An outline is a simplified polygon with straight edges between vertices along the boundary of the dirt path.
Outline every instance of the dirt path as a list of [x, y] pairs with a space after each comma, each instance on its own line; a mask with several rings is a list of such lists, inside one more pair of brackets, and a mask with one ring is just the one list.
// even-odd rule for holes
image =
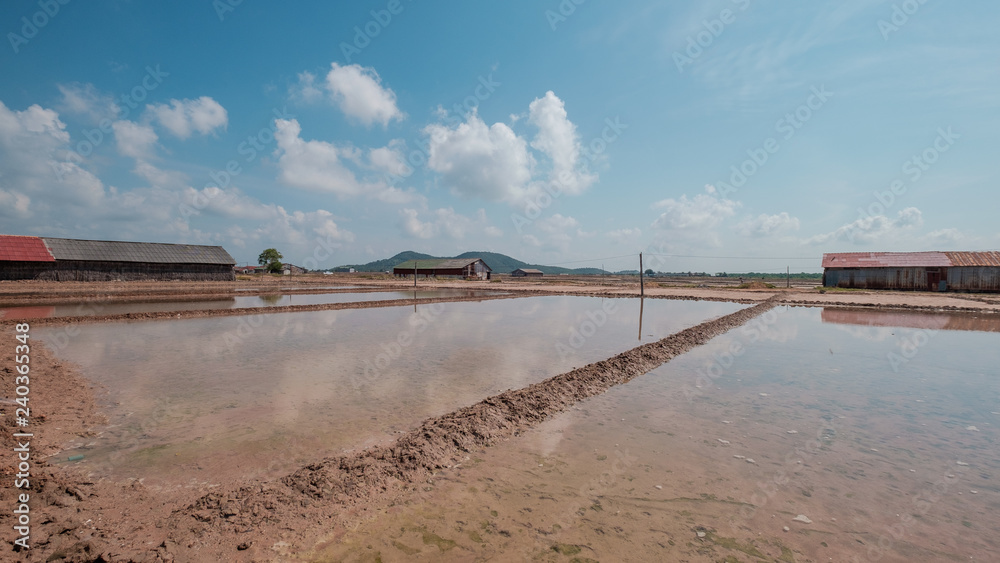
[[[100, 481], [51, 464], [53, 460], [35, 459], [33, 468], [32, 551], [12, 554], [24, 561], [238, 561], [283, 560], [289, 553], [308, 547], [349, 511], [366, 511], [377, 504], [404, 499], [437, 469], [461, 463], [467, 453], [513, 437], [581, 400], [628, 381], [775, 306], [776, 299], [709, 322], [522, 389], [502, 393], [455, 412], [425, 421], [420, 427], [388, 445], [371, 448], [352, 455], [327, 458], [276, 481], [217, 491], [192, 500], [189, 492], [150, 492], [139, 481], [125, 484]], [[101, 422], [84, 379], [69, 366], [61, 364], [42, 347], [36, 347], [34, 370], [48, 374], [45, 395], [37, 395], [37, 452], [54, 451], [68, 436], [83, 435]], [[5, 507], [14, 504], [14, 489], [5, 486], [0, 499]], [[4, 429], [13, 428], [12, 409], [3, 404]], [[8, 452], [15, 445], [10, 430], [4, 430], [2, 447]], [[82, 397], [81, 411], [74, 413], [65, 410], [74, 397]], [[11, 529], [12, 514], [0, 512], [0, 527]], [[11, 479], [9, 457], [4, 459], [4, 479]], [[5, 341], [12, 341], [12, 327], [4, 327]], [[11, 397], [7, 376], [1, 393]], [[11, 357], [4, 357], [4, 366], [13, 365]]]

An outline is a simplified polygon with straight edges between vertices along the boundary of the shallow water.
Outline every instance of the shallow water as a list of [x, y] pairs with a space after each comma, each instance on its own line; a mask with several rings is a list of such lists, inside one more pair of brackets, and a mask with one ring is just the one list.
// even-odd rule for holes
[[[430, 416], [443, 414], [509, 388], [519, 388], [639, 345], [639, 300], [557, 296], [507, 300], [449, 303], [370, 309], [78, 325], [75, 336], [67, 336], [66, 327], [39, 327], [33, 331], [61, 358], [81, 365], [84, 374], [107, 390], [103, 398], [111, 423], [98, 439], [76, 444], [64, 455], [83, 454], [91, 470], [118, 477], [145, 477], [147, 484], [212, 483], [235, 478], [272, 477], [328, 455], [388, 440]], [[645, 300], [642, 338], [647, 341], [746, 307], [732, 303]]]
[[498, 291], [455, 289], [430, 289], [414, 291], [380, 291], [315, 294], [284, 294], [241, 296], [227, 298], [206, 300], [109, 302], [91, 301], [52, 305], [0, 308], [0, 319], [23, 319], [57, 317], [88, 316], [154, 312], [252, 308], [263, 307], [326, 304], [384, 300], [495, 296], [504, 294]]
[[[460, 469], [448, 469], [414, 490], [412, 502], [347, 522], [314, 554], [317, 560], [459, 561], [476, 559], [562, 561], [575, 557], [604, 561], [1000, 561], [1000, 342], [997, 317], [975, 323], [981, 331], [895, 327], [914, 322], [872, 312], [853, 324], [819, 309], [782, 307], [683, 355], [648, 374], [584, 402], [518, 438], [470, 456]], [[963, 327], [963, 316], [941, 315], [919, 319], [918, 326]]]

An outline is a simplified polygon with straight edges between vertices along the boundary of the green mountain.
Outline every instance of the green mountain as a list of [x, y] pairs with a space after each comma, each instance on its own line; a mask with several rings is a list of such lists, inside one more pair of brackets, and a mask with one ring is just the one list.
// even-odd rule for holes
[[409, 251], [404, 251], [390, 258], [375, 261], [360, 265], [350, 265], [340, 266], [332, 270], [337, 271], [347, 271], [352, 268], [359, 272], [383, 272], [390, 271], [397, 265], [410, 260], [414, 260], [436, 258], [430, 255]]
[[374, 261], [366, 264], [338, 266], [334, 271], [347, 271], [350, 267], [359, 272], [383, 272], [390, 271], [399, 264], [411, 260], [438, 258], [481, 258], [497, 273], [509, 273], [518, 268], [530, 268], [537, 269], [546, 274], [596, 274], [607, 273], [598, 268], [583, 268], [571, 269], [559, 267], [533, 264], [529, 264], [499, 253], [480, 251], [466, 252], [454, 257], [437, 257], [410, 251], [404, 251], [390, 258]]

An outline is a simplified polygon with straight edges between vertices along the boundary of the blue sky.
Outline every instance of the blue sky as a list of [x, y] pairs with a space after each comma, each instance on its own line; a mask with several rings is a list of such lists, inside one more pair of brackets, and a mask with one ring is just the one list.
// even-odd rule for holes
[[950, 3], [939, 0], [804, 2], [725, 0], [690, 2], [587, 1], [425, 2], [418, 0], [347, 2], [235, 0], [169, 2], [6, 1], [0, 9], [0, 233], [223, 245], [240, 262], [254, 262], [262, 249], [276, 246], [289, 262], [322, 268], [383, 258], [406, 249], [447, 256], [470, 250], [490, 250], [537, 263], [636, 268], [635, 253], [647, 252], [646, 265], [662, 271], [818, 271], [822, 252], [885, 250], [979, 250], [1000, 248], [997, 141], [1000, 122], [1000, 5], [987, 1]]

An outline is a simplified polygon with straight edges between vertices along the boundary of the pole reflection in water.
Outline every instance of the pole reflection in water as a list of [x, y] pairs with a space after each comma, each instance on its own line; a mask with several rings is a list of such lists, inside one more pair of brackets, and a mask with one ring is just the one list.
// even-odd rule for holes
[[640, 300], [639, 323], [639, 327], [638, 340], [641, 341], [642, 339], [642, 322], [643, 318], [644, 298], [641, 297]]

